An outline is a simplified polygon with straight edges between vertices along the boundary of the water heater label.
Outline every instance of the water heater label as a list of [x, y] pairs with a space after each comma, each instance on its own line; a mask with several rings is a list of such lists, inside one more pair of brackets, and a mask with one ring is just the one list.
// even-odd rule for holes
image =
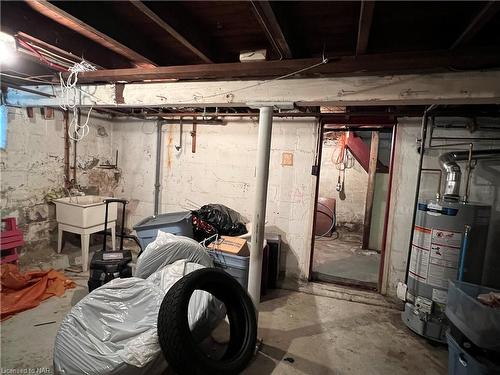
[[462, 239], [462, 233], [432, 228], [431, 247], [429, 259], [428, 274], [426, 282], [430, 285], [440, 288], [448, 289], [448, 279], [456, 279], [460, 251], [460, 247]]
[[445, 230], [433, 229], [432, 232], [432, 243], [435, 244], [453, 247], [460, 248], [462, 239], [462, 232], [457, 232], [449, 231]]
[[415, 226], [411, 254], [409, 272], [410, 277], [438, 288], [442, 288], [446, 289], [448, 286], [448, 279], [455, 279], [457, 270], [462, 238], [462, 233], [419, 226]]
[[409, 276], [419, 281], [426, 281], [428, 276], [429, 260], [432, 241], [432, 229], [419, 226], [414, 226], [414, 234], [411, 252], [409, 272]]

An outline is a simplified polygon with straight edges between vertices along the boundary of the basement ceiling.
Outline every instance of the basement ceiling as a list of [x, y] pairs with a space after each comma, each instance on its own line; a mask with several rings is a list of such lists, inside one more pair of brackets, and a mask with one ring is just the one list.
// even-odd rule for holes
[[[361, 70], [364, 54], [385, 61], [402, 52], [407, 53], [401, 61], [392, 61], [387, 68], [388, 72], [402, 69], [416, 57], [425, 54], [427, 61], [424, 69], [441, 66], [447, 62], [434, 58], [448, 52], [450, 57], [461, 56], [461, 63], [469, 69], [500, 67], [500, 23], [499, 2], [377, 2], [287, 1], [273, 2], [251, 1], [181, 1], [153, 2], [99, 1], [3, 1], [1, 5], [1, 30], [11, 34], [22, 32], [107, 69], [140, 67], [173, 66], [219, 63], [238, 63], [240, 51], [267, 49], [269, 60], [279, 60], [310, 59], [325, 56], [335, 61], [335, 57], [351, 57], [349, 61]], [[34, 72], [33, 64], [22, 63], [23, 73]], [[98, 32], [99, 38], [89, 32], [89, 27]]]

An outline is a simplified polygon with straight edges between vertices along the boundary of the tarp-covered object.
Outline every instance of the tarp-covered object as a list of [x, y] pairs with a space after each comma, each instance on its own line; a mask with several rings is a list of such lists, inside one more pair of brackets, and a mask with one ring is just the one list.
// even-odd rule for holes
[[[146, 280], [135, 277], [124, 279], [116, 279], [95, 290], [80, 301], [63, 320], [56, 337], [54, 351], [54, 369], [57, 374], [94, 374], [147, 375], [164, 374], [167, 364], [161, 352], [156, 329], [158, 312], [164, 296], [170, 287], [183, 276], [203, 266], [182, 259], [154, 273]], [[226, 315], [224, 305], [206, 292], [198, 291], [191, 299], [188, 309], [188, 320], [194, 337], [199, 340], [204, 339]]]
[[10, 264], [3, 264], [0, 269], [1, 283], [1, 319], [3, 320], [19, 312], [36, 307], [44, 300], [53, 296], [62, 296], [67, 288], [75, 288], [75, 283], [63, 274], [54, 270], [42, 271], [33, 271], [22, 274], [16, 265]]
[[212, 259], [200, 244], [188, 237], [178, 236], [168, 233], [163, 232], [159, 230], [156, 239], [148, 245], [140, 256], [137, 261], [135, 272], [135, 277], [146, 278], [166, 265], [171, 264], [180, 259], [185, 259], [191, 262], [200, 264], [207, 267], [213, 267], [213, 263]]

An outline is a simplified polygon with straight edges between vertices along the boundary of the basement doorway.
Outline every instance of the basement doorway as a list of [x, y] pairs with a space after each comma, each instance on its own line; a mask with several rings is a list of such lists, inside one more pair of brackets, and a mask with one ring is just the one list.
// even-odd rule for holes
[[319, 174], [317, 181], [316, 208], [313, 229], [311, 276], [312, 280], [327, 282], [373, 290], [380, 290], [382, 276], [387, 218], [387, 204], [390, 193], [391, 162], [394, 145], [394, 126], [359, 126], [325, 125], [322, 129], [319, 151], [320, 155], [318, 159], [320, 163]]

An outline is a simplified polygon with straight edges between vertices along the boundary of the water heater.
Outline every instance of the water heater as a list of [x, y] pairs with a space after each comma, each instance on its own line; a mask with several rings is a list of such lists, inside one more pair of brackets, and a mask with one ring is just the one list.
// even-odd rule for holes
[[482, 276], [491, 207], [487, 205], [450, 201], [443, 199], [419, 201], [416, 213], [412, 244], [406, 295], [405, 309], [402, 315], [403, 320], [408, 327], [420, 335], [436, 341], [446, 342], [445, 333], [447, 326], [444, 312], [447, 300], [448, 280], [456, 280], [459, 273], [464, 281], [480, 284]]

